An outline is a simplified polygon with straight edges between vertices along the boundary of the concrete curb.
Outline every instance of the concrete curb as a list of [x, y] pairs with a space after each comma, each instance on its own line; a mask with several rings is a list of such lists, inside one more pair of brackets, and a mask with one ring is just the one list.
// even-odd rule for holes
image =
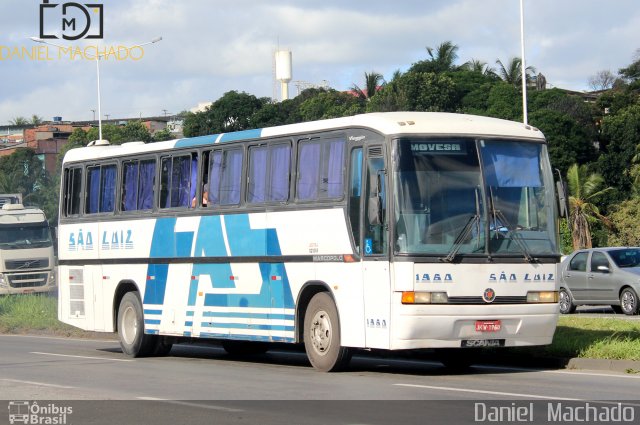
[[627, 373], [640, 373], [640, 361], [624, 360], [590, 359], [592, 358], [570, 358], [566, 366], [566, 369], [581, 369], [596, 370], [613, 371]]

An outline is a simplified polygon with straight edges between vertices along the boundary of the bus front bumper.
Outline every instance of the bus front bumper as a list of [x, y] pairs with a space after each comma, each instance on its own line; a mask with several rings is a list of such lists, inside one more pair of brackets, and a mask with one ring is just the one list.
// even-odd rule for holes
[[558, 318], [558, 304], [535, 304], [533, 305], [485, 305], [453, 306], [440, 305], [422, 306], [398, 306], [392, 320], [390, 349], [404, 349], [471, 347], [505, 347], [547, 345], [552, 342]]

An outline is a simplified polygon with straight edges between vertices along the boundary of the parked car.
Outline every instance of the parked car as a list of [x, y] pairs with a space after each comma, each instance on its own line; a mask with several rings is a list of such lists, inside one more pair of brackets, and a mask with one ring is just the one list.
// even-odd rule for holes
[[607, 247], [579, 250], [570, 255], [562, 262], [560, 272], [560, 312], [564, 314], [572, 313], [578, 305], [609, 305], [617, 312], [629, 315], [637, 314], [639, 310], [640, 276], [640, 247]]

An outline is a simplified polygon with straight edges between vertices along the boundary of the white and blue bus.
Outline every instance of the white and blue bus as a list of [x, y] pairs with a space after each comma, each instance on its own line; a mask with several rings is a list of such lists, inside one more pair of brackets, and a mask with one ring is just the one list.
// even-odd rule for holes
[[429, 348], [439, 350], [445, 361], [464, 363], [474, 348], [545, 345], [551, 343], [558, 317], [557, 264], [559, 260], [556, 199], [546, 143], [541, 131], [523, 124], [483, 117], [440, 113], [395, 112], [371, 114], [146, 144], [137, 142], [114, 146], [102, 143], [69, 151], [64, 157], [59, 218], [59, 320], [83, 329], [118, 333], [123, 352], [133, 357], [168, 354], [173, 344], [200, 338], [218, 340], [228, 352], [266, 351], [271, 343], [303, 343], [311, 364], [321, 371], [337, 370], [347, 364], [354, 349], [403, 350]]

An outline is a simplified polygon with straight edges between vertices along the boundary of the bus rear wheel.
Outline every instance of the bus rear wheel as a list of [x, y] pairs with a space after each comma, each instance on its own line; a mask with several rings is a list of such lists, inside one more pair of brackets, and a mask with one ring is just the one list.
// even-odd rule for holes
[[336, 307], [331, 297], [324, 291], [313, 296], [306, 310], [304, 322], [304, 339], [305, 351], [312, 366], [318, 370], [326, 372], [343, 370], [348, 364], [352, 354], [349, 348], [341, 346], [340, 324]]
[[125, 294], [120, 303], [117, 322], [118, 326], [118, 334], [121, 348], [124, 353], [131, 357], [142, 357], [154, 354], [158, 345], [159, 340], [153, 335], [148, 335], [144, 333], [144, 321], [142, 304], [138, 292], [134, 291]]

